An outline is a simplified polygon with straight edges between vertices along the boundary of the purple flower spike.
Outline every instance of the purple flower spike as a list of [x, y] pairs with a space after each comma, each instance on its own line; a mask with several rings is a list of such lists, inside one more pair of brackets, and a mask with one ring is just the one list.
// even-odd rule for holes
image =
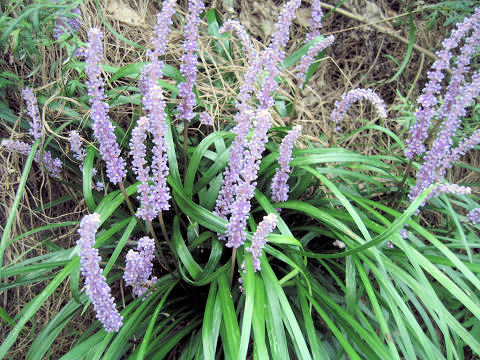
[[153, 267], [152, 263], [154, 256], [154, 240], [148, 237], [143, 237], [138, 241], [137, 250], [129, 250], [126, 257], [126, 265], [124, 275], [123, 277], [127, 285], [132, 286], [134, 294], [138, 297], [141, 297], [148, 289], [152, 285], [158, 280], [155, 276], [150, 279]]
[[187, 22], [184, 30], [185, 40], [183, 47], [184, 52], [181, 61], [180, 70], [186, 81], [178, 85], [178, 96], [183, 100], [178, 107], [179, 115], [179, 119], [190, 121], [194, 116], [193, 109], [196, 104], [195, 95], [193, 90], [196, 80], [197, 57], [196, 53], [198, 49], [198, 29], [200, 22], [200, 15], [204, 7], [203, 0], [189, 0], [189, 14], [187, 17]]
[[284, 48], [289, 40], [290, 25], [295, 17], [295, 13], [296, 9], [300, 6], [301, 2], [300, 0], [291, 0], [284, 5], [282, 9], [278, 18], [276, 26], [269, 48], [272, 52], [273, 61], [277, 63], [281, 62], [285, 56], [285, 52]]
[[323, 10], [322, 12], [321, 4], [319, 0], [313, 0], [312, 3], [310, 23], [310, 27], [311, 31], [307, 34], [306, 41], [307, 42], [311, 41], [315, 37], [320, 35], [320, 30], [322, 26]]
[[267, 241], [266, 237], [272, 232], [275, 227], [277, 223], [278, 219], [277, 215], [272, 213], [264, 217], [258, 226], [256, 231], [254, 235], [253, 235], [251, 247], [247, 247], [245, 250], [252, 253], [252, 257], [254, 269], [255, 272], [261, 270], [261, 263], [260, 258], [262, 255], [262, 251]]
[[[61, 160], [57, 158], [53, 159], [53, 158], [50, 152], [45, 150], [43, 152], [43, 157], [41, 161], [40, 157], [41, 149], [38, 149], [34, 157], [34, 161], [39, 164], [43, 163], [46, 169], [56, 178], [60, 178], [60, 174], [62, 169], [62, 164]], [[21, 141], [13, 140], [3, 140], [1, 145], [5, 146], [7, 149], [15, 151], [24, 155], [28, 156], [31, 150], [32, 145], [26, 143]]]
[[480, 208], [476, 208], [472, 210], [467, 214], [467, 220], [473, 224], [479, 224], [480, 222]]
[[131, 154], [133, 158], [132, 164], [133, 170], [137, 177], [137, 180], [141, 182], [138, 186], [138, 190], [140, 194], [138, 198], [141, 204], [137, 211], [137, 216], [142, 218], [147, 221], [151, 221], [157, 214], [153, 206], [150, 195], [150, 186], [148, 182], [150, 179], [150, 169], [145, 159], [146, 155], [146, 149], [145, 142], [147, 137], [146, 132], [147, 123], [148, 119], [145, 117], [139, 117], [137, 126], [133, 130], [130, 144]]
[[306, 54], [302, 56], [302, 57], [297, 65], [296, 70], [297, 72], [296, 77], [302, 85], [305, 80], [307, 70], [314, 61], [314, 57], [322, 51], [333, 43], [334, 39], [333, 35], [330, 35], [323, 40], [315, 44], [309, 48]]
[[169, 171], [167, 163], [167, 145], [166, 141], [167, 129], [165, 109], [165, 103], [160, 85], [154, 85], [150, 90], [149, 95], [152, 103], [148, 103], [149, 117], [148, 129], [153, 136], [153, 141], [154, 145], [153, 150], [152, 170], [153, 176], [153, 184], [151, 189], [151, 193], [153, 197], [154, 208], [157, 212], [169, 209], [169, 199], [171, 198], [169, 189], [167, 185], [167, 178]]
[[280, 146], [280, 153], [278, 159], [277, 159], [280, 165], [280, 168], [277, 168], [275, 174], [273, 178], [271, 187], [272, 199], [275, 202], [283, 202], [288, 200], [288, 196], [289, 188], [287, 182], [291, 169], [289, 164], [292, 159], [292, 152], [294, 143], [301, 133], [301, 126], [295, 126], [285, 137], [282, 142]]
[[88, 76], [87, 83], [91, 106], [91, 117], [93, 124], [94, 135], [98, 142], [100, 149], [100, 153], [105, 161], [107, 166], [106, 172], [111, 183], [116, 184], [120, 183], [126, 175], [125, 162], [120, 156], [120, 150], [115, 137], [114, 128], [108, 116], [109, 105], [104, 102], [105, 98], [103, 82], [100, 76], [101, 72], [99, 63], [102, 57], [102, 45], [101, 41], [103, 34], [99, 29], [91, 28], [88, 34], [89, 41], [85, 56], [86, 56], [86, 72]]
[[248, 150], [245, 151], [244, 163], [238, 178], [238, 183], [234, 190], [235, 198], [230, 209], [231, 215], [228, 223], [226, 227], [226, 235], [228, 239], [226, 246], [237, 248], [245, 243], [245, 230], [246, 222], [250, 213], [251, 205], [251, 199], [253, 198], [256, 185], [257, 175], [261, 159], [262, 152], [264, 151], [267, 140], [267, 133], [271, 126], [271, 116], [267, 110], [260, 110], [256, 118], [256, 127], [251, 139], [248, 143]]
[[41, 122], [38, 107], [37, 100], [33, 92], [30, 88], [26, 88], [22, 91], [22, 95], [27, 106], [27, 112], [31, 119], [29, 133], [33, 136], [35, 140], [41, 139]]
[[143, 103], [152, 101], [148, 97], [148, 89], [157, 84], [162, 75], [164, 64], [159, 58], [165, 54], [167, 42], [167, 36], [170, 30], [169, 26], [172, 24], [172, 16], [175, 10], [176, 0], [165, 0], [163, 3], [161, 12], [157, 14], [157, 23], [153, 33], [154, 34], [151, 40], [154, 47], [153, 50], [148, 50], [147, 55], [152, 63], [145, 66], [142, 70], [139, 82], [139, 87], [143, 97]]
[[338, 126], [339, 122], [343, 119], [346, 113], [352, 104], [357, 101], [362, 100], [369, 100], [375, 107], [379, 116], [384, 119], [387, 118], [387, 114], [383, 100], [375, 93], [370, 89], [354, 89], [345, 94], [342, 95], [342, 100], [336, 102], [334, 111], [332, 112], [331, 117], [335, 124]]
[[98, 249], [94, 249], [95, 239], [95, 235], [100, 223], [100, 215], [95, 213], [90, 215], [85, 216], [81, 221], [79, 230], [80, 238], [77, 243], [80, 249], [81, 272], [85, 279], [85, 289], [95, 309], [97, 319], [102, 323], [107, 332], [117, 332], [122, 324], [122, 317], [116, 309], [113, 297], [111, 295], [111, 290], [107, 283], [105, 278], [99, 265], [101, 259], [98, 253]]

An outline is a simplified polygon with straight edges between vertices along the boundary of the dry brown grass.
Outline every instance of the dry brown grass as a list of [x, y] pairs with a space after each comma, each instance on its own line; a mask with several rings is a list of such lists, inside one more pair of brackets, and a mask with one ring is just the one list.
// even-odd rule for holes
[[[379, 93], [388, 106], [390, 119], [381, 123], [370, 106], [356, 106], [350, 110], [342, 125], [347, 132], [369, 123], [377, 123], [399, 133], [403, 127], [395, 120], [397, 114], [392, 110], [398, 103], [396, 90], [408, 95], [410, 100], [415, 99], [425, 82], [426, 72], [433, 60], [420, 51], [415, 50], [404, 74], [395, 81], [387, 84], [382, 83], [395, 74], [397, 67], [385, 55], [391, 55], [401, 62], [408, 46], [389, 34], [372, 29], [371, 23], [379, 24], [399, 36], [408, 37], [408, 27], [394, 25], [401, 19], [408, 20], [401, 1], [378, 1], [379, 18], [369, 19], [367, 23], [335, 12], [323, 24], [323, 34], [334, 34], [335, 40], [318, 70], [303, 91], [291, 75], [288, 81], [280, 90], [281, 94], [291, 100], [295, 107], [295, 116], [289, 119], [274, 119], [279, 124], [301, 123], [306, 139], [325, 146], [337, 143], [342, 137], [333, 133], [329, 116], [336, 102], [345, 91], [358, 87], [372, 88]], [[38, 166], [34, 164], [11, 235], [16, 236], [36, 227], [61, 221], [78, 220], [86, 208], [69, 187], [52, 179]], [[240, 84], [214, 83], [215, 79], [222, 79], [225, 72], [234, 72], [240, 80], [246, 68], [241, 58], [241, 50], [234, 45], [234, 56], [227, 60], [218, 58], [211, 50], [212, 37], [201, 37], [200, 63], [197, 81], [201, 100], [213, 117], [216, 129], [224, 127], [234, 115], [233, 100]], [[156, 20], [155, 14], [159, 10], [158, 3], [147, 0], [135, 1], [119, 0], [131, 17], [119, 16], [118, 7], [109, 6], [110, 1], [100, 1], [101, 11], [110, 25], [122, 36], [142, 46], [148, 46]], [[49, 75], [52, 64], [65, 55], [59, 47], [53, 46], [40, 50], [42, 67], [32, 80], [37, 89], [53, 95], [42, 109], [46, 134], [51, 135], [48, 123], [54, 128], [64, 120], [59, 112], [49, 107], [49, 103], [63, 101], [80, 113], [82, 122], [88, 121], [88, 110], [82, 108], [76, 99], [60, 98], [58, 90], [73, 70], [63, 73], [59, 67], [54, 72], [53, 78]], [[283, 1], [266, 0], [261, 2], [249, 1], [235, 2], [237, 8], [229, 9], [225, 0], [208, 2], [207, 6], [215, 6], [222, 12], [239, 18], [254, 36], [256, 49], [262, 49], [271, 35], [273, 24]], [[48, 250], [42, 241], [47, 238], [55, 244], [65, 248], [73, 247], [76, 239], [74, 227], [40, 233], [22, 239], [7, 248], [4, 264], [12, 263], [22, 257], [31, 257], [45, 254]], [[67, 281], [45, 303], [39, 312], [30, 322], [9, 354], [12, 359], [23, 358], [36, 334], [61, 308], [71, 298]], [[0, 150], [0, 180], [4, 186], [0, 187], [0, 218], [6, 219], [21, 175], [23, 158]], [[146, 61], [145, 51], [125, 43], [106, 29], [104, 41], [105, 52], [104, 63], [120, 67], [135, 62]], [[0, 294], [0, 304], [11, 316], [16, 314], [46, 286], [42, 283], [8, 290]], [[375, 132], [361, 132], [338, 145], [369, 155], [390, 147], [390, 139]], [[52, 348], [52, 356], [56, 358], [69, 349], [78, 334], [91, 323], [93, 316], [90, 309], [86, 314], [76, 316], [71, 326], [62, 332]], [[165, 58], [166, 63], [177, 66], [182, 53], [182, 19], [185, 14], [180, 11], [175, 18]], [[421, 48], [433, 50], [438, 48], [448, 29], [426, 34], [423, 17], [418, 12], [415, 16], [416, 42]], [[308, 0], [300, 10], [291, 34], [289, 49], [299, 48], [308, 30]], [[104, 28], [96, 9], [94, 0], [87, 0], [81, 7], [84, 22], [79, 35], [85, 40], [87, 29], [94, 26]], [[111, 112], [111, 116], [126, 130], [130, 123], [134, 108], [125, 104]], [[451, 175], [456, 181], [479, 182], [478, 174], [456, 168]], [[64, 195], [73, 195], [73, 199], [42, 211], [32, 210]], [[13, 62], [9, 69], [22, 78], [31, 71], [22, 64]], [[9, 101], [12, 109], [18, 113], [24, 107], [18, 95], [10, 94]], [[479, 154], [471, 153], [463, 160], [474, 166], [480, 167]], [[66, 157], [65, 132], [54, 136]], [[11, 328], [7, 326], [0, 326], [0, 342], [6, 337]], [[1, 129], [1, 137], [9, 137], [18, 129]], [[112, 87], [129, 84], [126, 80], [119, 79]], [[186, 0], [180, 2], [182, 10], [186, 8]], [[360, 124], [358, 118], [369, 119]], [[216, 62], [208, 61], [215, 56]]]

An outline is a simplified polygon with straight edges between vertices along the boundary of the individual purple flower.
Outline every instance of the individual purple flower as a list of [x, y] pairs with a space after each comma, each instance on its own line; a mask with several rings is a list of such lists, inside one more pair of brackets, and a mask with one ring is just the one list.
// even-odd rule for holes
[[213, 126], [213, 122], [212, 118], [208, 112], [204, 111], [200, 114], [200, 120], [201, 124], [208, 126]]
[[262, 251], [267, 241], [266, 237], [272, 232], [275, 227], [277, 223], [278, 219], [277, 215], [272, 213], [264, 217], [258, 226], [256, 231], [253, 236], [251, 246], [246, 248], [245, 250], [251, 253], [255, 272], [261, 270], [261, 263], [260, 259], [262, 255]]
[[152, 262], [154, 257], [154, 240], [148, 237], [142, 237], [138, 242], [137, 251], [132, 249], [127, 253], [126, 260], [126, 265], [124, 275], [123, 277], [127, 285], [132, 286], [134, 294], [138, 297], [141, 297], [148, 289], [151, 286], [157, 281], [156, 277], [151, 277], [153, 266]]
[[193, 109], [196, 104], [195, 95], [193, 90], [196, 80], [197, 57], [196, 53], [198, 49], [198, 28], [200, 24], [200, 15], [204, 7], [203, 0], [189, 0], [189, 13], [184, 31], [185, 37], [185, 41], [183, 47], [184, 52], [181, 61], [180, 70], [186, 81], [178, 85], [178, 96], [182, 101], [178, 107], [179, 115], [179, 119], [190, 121], [194, 116]]
[[467, 214], [467, 220], [473, 224], [479, 224], [480, 222], [480, 208], [476, 208], [472, 210]]
[[133, 158], [132, 163], [133, 171], [136, 175], [137, 179], [140, 183], [138, 186], [138, 190], [140, 194], [138, 198], [141, 204], [137, 211], [137, 216], [142, 218], [147, 221], [151, 221], [157, 214], [154, 208], [150, 194], [150, 186], [148, 182], [150, 181], [150, 168], [147, 164], [146, 158], [146, 149], [145, 142], [147, 137], [146, 130], [148, 118], [146, 117], [140, 117], [138, 120], [137, 126], [133, 129], [130, 144], [131, 154]]
[[[34, 161], [39, 164], [42, 164], [42, 159], [45, 167], [55, 178], [60, 178], [60, 174], [62, 169], [62, 164], [61, 160], [57, 158], [53, 158], [50, 152], [46, 150], [43, 151], [42, 158], [40, 160], [41, 149], [38, 149], [34, 157]], [[32, 145], [21, 141], [15, 140], [3, 140], [1, 144], [8, 149], [22, 154], [28, 156], [31, 150]]]
[[106, 281], [99, 264], [101, 259], [99, 255], [98, 249], [94, 248], [95, 240], [95, 235], [100, 223], [100, 215], [95, 213], [87, 215], [81, 220], [78, 232], [80, 236], [77, 244], [80, 249], [79, 256], [80, 256], [81, 270], [82, 274], [85, 278], [85, 289], [94, 307], [97, 319], [102, 323], [107, 332], [117, 332], [122, 324], [122, 317], [116, 309], [114, 300], [111, 294], [111, 290]]
[[40, 116], [38, 108], [37, 100], [32, 90], [28, 87], [22, 90], [22, 95], [27, 106], [27, 112], [31, 119], [29, 133], [33, 136], [35, 140], [41, 139], [41, 123]]
[[310, 27], [310, 31], [307, 35], [306, 40], [306, 42], [308, 42], [315, 38], [315, 37], [320, 35], [320, 30], [322, 26], [323, 10], [322, 12], [321, 4], [319, 0], [312, 0], [311, 10]]
[[333, 43], [334, 39], [333, 35], [331, 35], [310, 47], [305, 55], [303, 55], [296, 67], [297, 72], [296, 77], [302, 85], [305, 80], [307, 70], [314, 61], [314, 57], [322, 51]]
[[[432, 70], [428, 74], [429, 81], [423, 90], [417, 101], [419, 105], [419, 109], [415, 112], [416, 121], [410, 130], [410, 137], [407, 141], [407, 146], [405, 152], [406, 157], [410, 159], [425, 152], [425, 147], [424, 143], [428, 136], [428, 132], [432, 119], [437, 113], [435, 107], [438, 102], [437, 95], [440, 94], [442, 88], [441, 84], [444, 77], [444, 71], [450, 67], [450, 63], [453, 55], [452, 51], [457, 48], [461, 41], [471, 29], [474, 31], [463, 47], [459, 61], [460, 66], [456, 67], [456, 74], [452, 74], [451, 84], [453, 84], [453, 88], [458, 87], [461, 83], [462, 75], [464, 70], [468, 69], [468, 64], [471, 52], [475, 50], [475, 43], [478, 44], [479, 39], [480, 17], [480, 8], [476, 8], [475, 12], [470, 18], [466, 18], [462, 23], [458, 23], [456, 29], [452, 31], [451, 36], [443, 41], [443, 49], [436, 53], [437, 59], [432, 66]], [[450, 93], [451, 98], [456, 96], [455, 91]]]
[[289, 164], [292, 159], [292, 152], [294, 143], [301, 133], [301, 126], [294, 126], [293, 128], [285, 137], [281, 142], [279, 156], [277, 160], [280, 165], [280, 167], [276, 169], [276, 172], [272, 180], [271, 191], [273, 202], [283, 202], [288, 200], [289, 187], [287, 182], [291, 169]]
[[347, 93], [342, 95], [342, 100], [336, 102], [334, 111], [332, 112], [331, 117], [333, 121], [337, 126], [336, 131], [338, 128], [338, 124], [344, 117], [346, 113], [352, 104], [357, 101], [363, 100], [367, 100], [371, 102], [375, 107], [379, 116], [384, 119], [387, 118], [387, 112], [383, 100], [375, 93], [370, 89], [353, 89]]
[[101, 76], [101, 72], [99, 63], [102, 57], [102, 45], [101, 41], [103, 34], [99, 29], [91, 28], [88, 34], [89, 41], [85, 56], [86, 56], [86, 72], [88, 76], [87, 87], [91, 105], [91, 117], [93, 124], [94, 135], [98, 142], [100, 149], [100, 153], [105, 161], [107, 166], [106, 172], [109, 179], [113, 184], [117, 184], [121, 182], [126, 175], [125, 162], [120, 156], [120, 149], [117, 143], [114, 132], [114, 128], [108, 116], [109, 105], [104, 101], [105, 97], [103, 83]]
[[169, 171], [167, 163], [167, 145], [166, 141], [167, 129], [165, 107], [166, 105], [163, 97], [162, 88], [158, 85], [153, 85], [149, 91], [151, 102], [146, 104], [149, 112], [148, 119], [149, 117], [148, 130], [153, 136], [153, 144], [154, 142], [152, 165], [151, 165], [153, 177], [152, 178], [153, 184], [151, 188], [152, 200], [154, 208], [157, 212], [169, 209], [169, 199], [171, 198], [169, 189], [167, 185], [167, 178]]
[[267, 133], [271, 126], [271, 116], [267, 110], [260, 110], [256, 117], [256, 126], [252, 137], [248, 143], [248, 148], [245, 153], [244, 165], [240, 173], [235, 191], [235, 199], [232, 204], [230, 209], [231, 215], [226, 227], [226, 235], [228, 239], [226, 246], [237, 248], [245, 243], [245, 230], [246, 222], [250, 213], [251, 205], [251, 199], [253, 198], [256, 185], [257, 175], [261, 159], [267, 140]]
[[247, 33], [245, 29], [242, 24], [236, 20], [227, 20], [222, 26], [219, 30], [219, 33], [222, 34], [227, 31], [235, 32], [241, 42], [243, 50], [246, 55], [249, 62], [253, 60], [256, 55], [250, 36]]
[[[80, 30], [81, 26], [81, 12], [79, 7], [75, 7], [69, 11], [69, 16], [63, 16], [57, 19], [55, 23], [54, 34], [55, 38], [58, 39], [65, 34], [68, 35], [76, 33]], [[53, 4], [57, 2], [56, 0], [52, 0]]]

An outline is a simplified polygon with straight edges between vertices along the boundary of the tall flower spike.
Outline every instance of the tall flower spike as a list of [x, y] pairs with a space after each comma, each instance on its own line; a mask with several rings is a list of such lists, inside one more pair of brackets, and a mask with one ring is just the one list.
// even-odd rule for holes
[[127, 253], [126, 260], [126, 265], [124, 275], [123, 277], [127, 285], [132, 286], [134, 294], [138, 297], [140, 297], [147, 291], [149, 286], [153, 285], [157, 280], [156, 276], [151, 278], [151, 275], [153, 266], [152, 262], [154, 257], [154, 249], [155, 247], [153, 239], [146, 237], [142, 237], [138, 242], [137, 251], [132, 249]]
[[178, 85], [178, 95], [182, 100], [181, 104], [178, 107], [179, 115], [179, 119], [190, 121], [194, 116], [193, 109], [196, 103], [195, 96], [193, 90], [196, 80], [197, 57], [196, 53], [198, 49], [198, 29], [200, 22], [200, 14], [204, 8], [204, 4], [202, 0], [189, 0], [189, 14], [187, 17], [187, 22], [184, 30], [185, 40], [183, 47], [184, 52], [181, 61], [180, 70], [186, 81]]
[[140, 117], [138, 120], [137, 126], [133, 129], [130, 144], [131, 154], [133, 158], [132, 162], [133, 172], [137, 175], [137, 180], [141, 182], [138, 186], [140, 205], [137, 211], [137, 216], [142, 218], [147, 221], [151, 221], [156, 216], [156, 212], [152, 203], [150, 195], [150, 186], [148, 182], [150, 179], [150, 166], [144, 166], [148, 163], [145, 159], [146, 155], [146, 149], [145, 142], [147, 137], [146, 132], [147, 123], [148, 119], [145, 117]]
[[85, 289], [95, 309], [97, 319], [102, 323], [107, 332], [117, 332], [122, 324], [122, 317], [116, 309], [113, 297], [111, 295], [111, 291], [99, 265], [101, 259], [98, 254], [98, 250], [94, 248], [95, 240], [95, 235], [100, 223], [100, 214], [93, 213], [84, 217], [81, 221], [79, 231], [80, 237], [77, 243], [80, 249], [81, 272], [85, 279]]
[[27, 106], [27, 112], [31, 119], [29, 133], [33, 136], [35, 140], [41, 139], [41, 122], [38, 107], [37, 100], [33, 92], [30, 88], [26, 88], [22, 91], [22, 95]]
[[467, 214], [467, 220], [473, 224], [479, 224], [480, 222], [480, 208], [476, 208], [472, 210]]
[[289, 187], [287, 182], [291, 169], [289, 164], [292, 159], [292, 152], [294, 143], [301, 133], [301, 126], [295, 126], [284, 138], [281, 143], [279, 156], [277, 160], [280, 164], [280, 168], [277, 168], [273, 178], [271, 187], [272, 199], [275, 202], [283, 202], [288, 200]]
[[309, 48], [306, 54], [302, 56], [302, 57], [297, 65], [296, 70], [297, 71], [296, 78], [299, 80], [300, 84], [303, 84], [305, 80], [307, 70], [314, 61], [314, 57], [322, 51], [333, 43], [334, 38], [332, 34], [321, 41], [315, 44]]
[[262, 154], [264, 150], [267, 139], [267, 133], [271, 126], [270, 117], [270, 113], [266, 110], [260, 110], [256, 117], [257, 123], [251, 139], [248, 143], [248, 149], [245, 153], [244, 163], [238, 179], [238, 184], [235, 188], [235, 199], [231, 206], [231, 215], [228, 223], [226, 227], [226, 235], [228, 239], [226, 246], [237, 248], [244, 244], [246, 236], [245, 231], [246, 222], [250, 213], [251, 205], [251, 199], [253, 198], [256, 185], [257, 176]]
[[86, 72], [88, 76], [87, 84], [91, 107], [91, 117], [93, 124], [94, 135], [99, 144], [100, 152], [107, 165], [106, 173], [111, 183], [116, 184], [120, 183], [126, 175], [125, 162], [120, 156], [120, 149], [117, 143], [114, 132], [114, 128], [108, 116], [109, 105], [105, 101], [103, 82], [101, 78], [100, 62], [103, 50], [101, 42], [103, 35], [99, 29], [91, 28], [88, 34], [88, 44], [86, 52]]
[[346, 113], [352, 104], [357, 101], [362, 100], [369, 100], [375, 107], [379, 116], [384, 119], [387, 118], [387, 114], [383, 100], [375, 93], [370, 89], [354, 89], [345, 94], [342, 95], [342, 100], [336, 102], [334, 111], [331, 113], [331, 118], [337, 127], [335, 129], [337, 132], [339, 122], [343, 119]]
[[261, 263], [260, 258], [262, 255], [262, 251], [267, 241], [266, 238], [273, 230], [277, 223], [278, 219], [277, 215], [272, 213], [264, 217], [258, 226], [256, 231], [253, 236], [252, 241], [251, 247], [247, 247], [245, 250], [252, 253], [252, 257], [254, 269], [255, 272], [261, 270]]
[[322, 12], [321, 4], [319, 0], [313, 0], [312, 3], [311, 8], [310, 29], [310, 33], [307, 34], [306, 41], [307, 42], [311, 41], [315, 37], [320, 35], [320, 30], [322, 26], [323, 10]]
[[442, 88], [441, 84], [444, 77], [443, 71], [450, 67], [450, 62], [452, 58], [452, 50], [456, 49], [463, 38], [471, 30], [477, 33], [471, 36], [478, 38], [478, 30], [480, 27], [480, 6], [470, 18], [466, 18], [462, 23], [458, 23], [456, 29], [452, 31], [451, 36], [443, 41], [443, 49], [436, 52], [437, 59], [432, 66], [432, 70], [428, 74], [429, 81], [425, 87], [417, 100], [419, 107], [415, 114], [416, 118], [416, 122], [410, 130], [410, 137], [407, 141], [407, 146], [405, 152], [406, 157], [410, 159], [425, 152], [425, 147], [424, 143], [428, 136], [428, 132], [432, 118], [436, 115], [435, 107], [438, 102], [437, 96], [440, 92]]
[[148, 91], [152, 86], [158, 84], [158, 80], [162, 77], [163, 68], [164, 66], [163, 61], [158, 58], [165, 54], [167, 42], [167, 36], [170, 31], [170, 26], [172, 23], [172, 17], [175, 11], [176, 0], [165, 0], [162, 5], [162, 10], [157, 15], [157, 23], [151, 39], [153, 46], [153, 50], [147, 50], [147, 55], [152, 63], [145, 66], [142, 70], [139, 82], [139, 88], [143, 96], [143, 100], [144, 106], [151, 101]]
[[[40, 157], [41, 149], [38, 149], [34, 157], [34, 161], [41, 165], [43, 159], [43, 164], [48, 171], [56, 178], [60, 178], [60, 174], [62, 169], [62, 163], [60, 159], [56, 158], [54, 159], [49, 151], [45, 150], [43, 152], [43, 157], [41, 160]], [[23, 155], [28, 156], [31, 150], [32, 145], [26, 143], [21, 141], [13, 140], [3, 140], [1, 144], [3, 146], [10, 150], [15, 151]]]
[[149, 130], [153, 136], [153, 158], [152, 162], [153, 184], [150, 191], [152, 195], [154, 208], [157, 212], [169, 209], [170, 192], [167, 183], [167, 178], [169, 171], [167, 163], [167, 145], [166, 141], [167, 129], [165, 107], [165, 103], [160, 85], [153, 85], [150, 91], [150, 97], [152, 102], [148, 104], [149, 114]]

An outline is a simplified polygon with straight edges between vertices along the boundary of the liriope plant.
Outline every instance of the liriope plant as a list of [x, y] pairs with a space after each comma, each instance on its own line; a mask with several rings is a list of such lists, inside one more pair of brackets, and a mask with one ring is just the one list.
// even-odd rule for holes
[[[442, 181], [447, 169], [478, 142], [477, 131], [453, 149], [446, 135], [453, 135], [467, 108], [478, 95], [477, 73], [466, 76], [478, 39], [479, 10], [459, 25], [446, 42], [423, 93], [407, 147], [390, 130], [378, 127], [405, 151], [405, 157], [390, 155], [365, 156], [340, 147], [315, 147], [302, 139], [301, 127], [276, 127], [278, 90], [289, 69], [294, 72], [300, 87], [311, 78], [314, 58], [335, 44], [333, 36], [320, 36], [322, 13], [320, 1], [312, 1], [311, 28], [303, 46], [287, 56], [290, 27], [301, 1], [291, 0], [282, 7], [271, 43], [259, 50], [240, 23], [232, 19], [221, 25], [215, 9], [205, 9], [201, 0], [189, 0], [182, 59], [178, 69], [165, 63], [164, 56], [176, 1], [164, 0], [152, 40], [153, 49], [146, 51], [150, 63], [116, 70], [112, 76], [138, 80], [127, 90], [141, 97], [126, 133], [110, 116], [115, 110], [105, 92], [101, 68], [103, 52], [101, 29], [90, 29], [83, 53], [91, 130], [70, 129], [69, 146], [82, 174], [82, 195], [89, 212], [76, 223], [60, 223], [55, 226], [78, 226], [76, 246], [31, 259], [3, 263], [4, 249], [20, 237], [11, 237], [11, 228], [33, 161], [43, 165], [52, 176], [62, 178], [61, 165], [45, 147], [34, 92], [24, 90], [34, 143], [4, 140], [3, 147], [29, 156], [0, 242], [0, 286], [2, 291], [43, 280], [48, 285], [15, 317], [0, 313], [12, 328], [0, 346], [0, 358], [8, 358], [8, 351], [23, 332], [27, 323], [62, 283], [68, 280], [72, 297], [35, 337], [26, 358], [39, 359], [49, 355], [49, 347], [75, 316], [92, 307], [97, 319], [79, 336], [61, 359], [175, 358], [186, 359], [444, 359], [463, 359], [480, 352], [479, 262], [474, 253], [478, 239], [478, 199]], [[246, 71], [240, 79], [228, 72], [222, 81], [242, 83], [234, 101], [235, 115], [221, 114], [225, 130], [216, 130], [199, 139], [189, 137], [189, 127], [199, 123], [211, 131], [212, 117], [197, 82], [199, 43], [205, 30], [213, 37], [215, 56], [232, 57], [231, 47], [240, 39]], [[331, 117], [333, 127], [340, 132], [342, 118], [356, 100], [370, 100], [381, 118], [389, 117], [383, 100], [371, 89], [352, 89], [339, 100]], [[446, 118], [431, 149], [421, 160], [429, 124], [434, 113]], [[430, 228], [417, 214], [434, 210], [451, 218], [446, 229]], [[452, 67], [452, 75], [440, 105], [430, 98], [438, 92], [440, 72]], [[465, 45], [454, 63], [449, 52], [465, 38]], [[419, 168], [415, 181], [410, 172], [412, 166]], [[412, 186], [408, 196], [403, 195], [405, 184]], [[84, 146], [86, 138], [96, 145]], [[292, 106], [288, 116], [296, 118]]]

